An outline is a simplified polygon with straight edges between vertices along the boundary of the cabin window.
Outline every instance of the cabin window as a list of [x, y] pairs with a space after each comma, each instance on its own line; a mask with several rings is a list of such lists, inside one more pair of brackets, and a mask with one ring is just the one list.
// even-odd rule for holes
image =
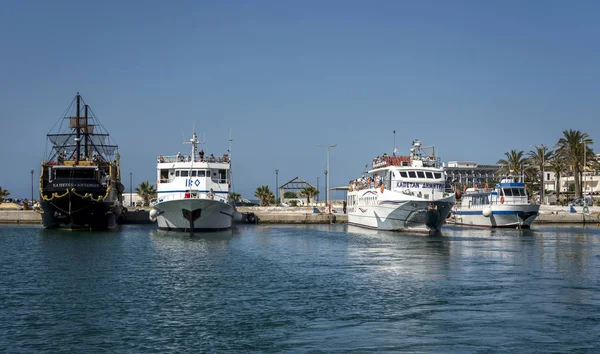
[[94, 169], [66, 169], [60, 168], [55, 170], [55, 178], [66, 178], [87, 179], [94, 179], [96, 178]]
[[416, 178], [416, 173], [413, 171], [408, 171], [408, 176], [411, 178]]
[[433, 179], [433, 173], [431, 172], [426, 172], [426, 174], [427, 178], [432, 179]]
[[183, 177], [188, 177], [189, 173], [189, 171], [185, 170], [181, 170], [180, 172], [180, 176]]
[[198, 170], [197, 173], [197, 177], [205, 177], [205, 172], [207, 171], [203, 170]]
[[180, 176], [180, 171], [178, 170], [175, 171], [175, 176], [178, 177]]
[[417, 171], [417, 176], [420, 178], [425, 178], [424, 172], [422, 171]]
[[441, 177], [441, 172], [434, 172], [434, 175], [435, 179], [440, 179]]
[[401, 177], [406, 178], [408, 177], [407, 172], [403, 171], [401, 171], [400, 174]]
[[524, 193], [524, 189], [520, 188], [512, 188], [513, 196], [522, 196], [526, 195]]
[[507, 196], [513, 196], [512, 192], [510, 188], [505, 188], [507, 189], [503, 189], [504, 195]]
[[160, 172], [160, 182], [163, 183], [167, 182], [168, 178], [168, 174], [169, 170], [165, 169], [161, 169]]
[[196, 170], [192, 170], [190, 174], [190, 177], [195, 177], [197, 176], [197, 172]]

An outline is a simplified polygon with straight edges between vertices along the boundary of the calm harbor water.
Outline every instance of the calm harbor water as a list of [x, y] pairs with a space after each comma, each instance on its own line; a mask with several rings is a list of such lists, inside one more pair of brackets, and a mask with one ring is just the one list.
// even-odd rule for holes
[[538, 226], [532, 231], [473, 229], [448, 226], [440, 237], [370, 231], [341, 225], [298, 226], [248, 225], [226, 232], [194, 235], [158, 231], [149, 226], [126, 226], [115, 232], [92, 233], [45, 230], [37, 226], [0, 226], [0, 352], [145, 352], [432, 352], [600, 352], [600, 226]]

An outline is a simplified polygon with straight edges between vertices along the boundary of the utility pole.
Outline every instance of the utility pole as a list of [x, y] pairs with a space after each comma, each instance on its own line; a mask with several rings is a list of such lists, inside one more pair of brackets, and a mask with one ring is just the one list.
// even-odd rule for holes
[[584, 206], [587, 206], [587, 201], [585, 191], [585, 180], [586, 180], [585, 176], [586, 158], [587, 148], [586, 143], [587, 142], [583, 141], [584, 151], [583, 170], [583, 191], [582, 195], [583, 193]]
[[280, 203], [279, 191], [278, 182], [278, 169], [275, 170], [276, 176], [276, 204], [279, 203]]
[[33, 184], [33, 176], [35, 171], [33, 170], [30, 171], [31, 175], [31, 206], [32, 208], [34, 203], [33, 194], [33, 189], [34, 191]]
[[132, 197], [133, 192], [132, 185], [132, 172], [130, 172], [130, 205], [132, 208], [133, 204]]
[[541, 204], [544, 204], [545, 198], [544, 200], [545, 194], [545, 185], [544, 181], [545, 165], [545, 156], [546, 148], [543, 144], [541, 145], [542, 149], [542, 157], [541, 176], [541, 185], [542, 185], [540, 197], [541, 197]]
[[337, 145], [338, 144], [334, 144], [332, 145], [317, 145], [317, 147], [326, 147], [327, 149], [327, 170], [325, 171], [326, 177], [326, 200], [329, 213], [331, 210], [329, 194], [329, 190], [330, 184], [329, 185], [330, 175], [330, 149], [336, 147]]

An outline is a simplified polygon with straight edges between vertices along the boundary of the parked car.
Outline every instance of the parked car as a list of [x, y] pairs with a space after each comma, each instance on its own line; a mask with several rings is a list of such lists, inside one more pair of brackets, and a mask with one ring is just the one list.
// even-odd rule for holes
[[[585, 202], [584, 198], [578, 198], [574, 200], [573, 200], [572, 204], [575, 206], [584, 206]], [[589, 198], [585, 198], [587, 201], [587, 205], [593, 205], [593, 201], [592, 199], [588, 197]]]

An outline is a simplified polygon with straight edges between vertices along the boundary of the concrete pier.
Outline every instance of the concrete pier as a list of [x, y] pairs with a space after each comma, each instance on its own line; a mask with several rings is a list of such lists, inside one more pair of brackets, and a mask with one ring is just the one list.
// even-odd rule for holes
[[[347, 215], [339, 212], [330, 213], [322, 212], [314, 212], [312, 207], [241, 207], [237, 210], [244, 214], [253, 213], [258, 219], [258, 223], [271, 224], [316, 224], [347, 223]], [[540, 209], [540, 213], [534, 224], [558, 224], [600, 224], [600, 207], [589, 207], [589, 213], [583, 213], [583, 207], [575, 207], [576, 213], [570, 213], [568, 207], [550, 206], [544, 206]], [[41, 224], [41, 216], [38, 212], [29, 210], [0, 210], [0, 224]], [[124, 218], [124, 224], [145, 224], [150, 223], [148, 216], [148, 210], [139, 209], [134, 211], [129, 211], [126, 218]]]
[[35, 211], [31, 210], [0, 210], [0, 224], [41, 224], [42, 222], [41, 214]]

